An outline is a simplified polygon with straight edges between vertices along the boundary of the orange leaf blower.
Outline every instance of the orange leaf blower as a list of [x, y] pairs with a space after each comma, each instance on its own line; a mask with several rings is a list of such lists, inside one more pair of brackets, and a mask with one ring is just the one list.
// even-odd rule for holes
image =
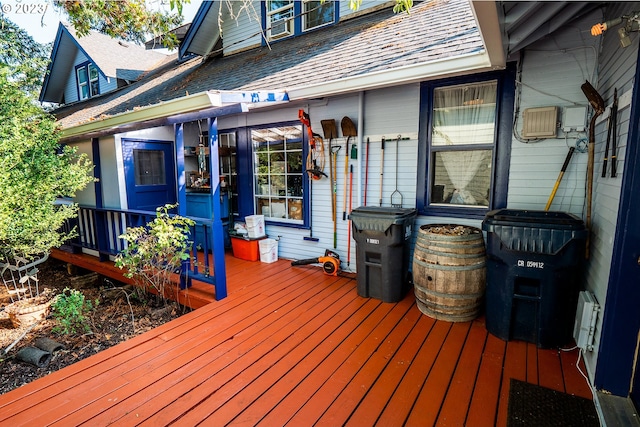
[[337, 253], [327, 249], [324, 256], [315, 258], [292, 261], [291, 264], [293, 266], [306, 265], [319, 263], [322, 264], [322, 267], [325, 274], [330, 275], [337, 276], [340, 266], [340, 261], [339, 256]]

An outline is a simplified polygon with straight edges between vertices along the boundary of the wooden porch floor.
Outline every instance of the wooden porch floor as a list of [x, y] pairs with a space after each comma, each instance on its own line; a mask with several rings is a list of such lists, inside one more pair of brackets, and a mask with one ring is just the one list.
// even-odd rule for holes
[[353, 278], [325, 276], [317, 266], [291, 267], [288, 261], [266, 264], [227, 257], [228, 297], [198, 309], [178, 319], [4, 395], [0, 396], [0, 425], [141, 425], [236, 425], [293, 426], [324, 425], [383, 426], [418, 425], [481, 426], [506, 425], [509, 379], [514, 378], [591, 399], [590, 389], [576, 368], [577, 351], [538, 350], [533, 344], [516, 341], [507, 343], [486, 332], [483, 318], [461, 324], [436, 321], [418, 312], [412, 293], [396, 305], [358, 296]]

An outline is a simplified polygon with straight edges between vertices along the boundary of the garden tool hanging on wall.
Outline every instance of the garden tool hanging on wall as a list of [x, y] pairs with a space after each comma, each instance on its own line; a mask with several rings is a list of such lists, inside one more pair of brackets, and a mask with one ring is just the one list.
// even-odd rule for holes
[[322, 137], [318, 134], [313, 132], [310, 121], [310, 117], [304, 110], [300, 109], [298, 115], [300, 120], [307, 128], [309, 144], [309, 150], [306, 163], [306, 171], [312, 179], [317, 180], [321, 179], [323, 176], [328, 177], [323, 171], [325, 161], [324, 156], [324, 146]]
[[[585, 83], [580, 87], [594, 110], [594, 114], [590, 120], [589, 131], [588, 151], [587, 172], [587, 188], [586, 227], [590, 235], [591, 225], [592, 195], [593, 189], [593, 183], [595, 148], [595, 127], [596, 119], [605, 111], [605, 104], [603, 98], [589, 82], [585, 80]], [[588, 234], [585, 255], [589, 259], [590, 238]]]
[[336, 125], [334, 119], [328, 119], [326, 120], [321, 120], [321, 124], [323, 128], [324, 138], [329, 140], [329, 156], [330, 170], [329, 177], [331, 182], [330, 189], [332, 205], [333, 237], [333, 246], [335, 250], [337, 247], [337, 198], [336, 200], [337, 192], [337, 171], [336, 167], [337, 161], [337, 151], [341, 148], [340, 146], [334, 147], [332, 145], [332, 141], [338, 136]]
[[349, 165], [349, 144], [351, 137], [357, 136], [357, 130], [353, 122], [349, 117], [346, 116], [341, 119], [341, 125], [343, 137], [347, 137], [345, 148], [345, 155], [344, 178], [343, 210], [343, 221], [347, 220], [347, 193], [348, 187]]

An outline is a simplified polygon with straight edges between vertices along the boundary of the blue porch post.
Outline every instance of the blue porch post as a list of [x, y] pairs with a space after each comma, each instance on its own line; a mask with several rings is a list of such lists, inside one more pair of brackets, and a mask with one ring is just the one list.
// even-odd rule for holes
[[220, 169], [219, 162], [218, 133], [217, 118], [210, 119], [208, 124], [209, 132], [210, 166], [211, 196], [213, 199], [212, 208], [213, 206], [212, 248], [214, 267], [215, 287], [216, 301], [227, 297], [225, 255], [223, 223], [222, 222], [220, 204], [220, 184], [219, 173]]
[[[177, 214], [181, 216], [186, 216], [186, 181], [184, 159], [184, 123], [179, 123], [174, 126], [175, 136], [176, 160], [177, 188], [177, 197], [178, 207]], [[191, 285], [191, 279], [188, 273], [190, 269], [190, 263], [188, 260], [183, 262], [181, 266], [180, 283], [180, 288], [185, 289]]]
[[[107, 232], [107, 223], [103, 214], [96, 211], [94, 215], [96, 237], [99, 254], [98, 256], [100, 261], [109, 261], [109, 256], [108, 252], [109, 246], [109, 242]], [[103, 208], [103, 190], [101, 178], [101, 168], [99, 148], [99, 138], [92, 138], [91, 142], [92, 150], [92, 158], [94, 166], [94, 177], [96, 181], [94, 185], [95, 197], [95, 207], [99, 209]]]

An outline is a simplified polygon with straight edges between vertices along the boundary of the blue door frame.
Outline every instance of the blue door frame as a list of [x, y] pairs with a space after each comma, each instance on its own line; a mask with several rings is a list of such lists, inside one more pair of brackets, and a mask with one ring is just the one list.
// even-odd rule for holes
[[[626, 149], [619, 208], [604, 315], [602, 336], [596, 370], [595, 385], [597, 389], [606, 390], [616, 395], [625, 397], [629, 394], [634, 368], [634, 360], [640, 326], [640, 162], [640, 88], [640, 67], [636, 66], [635, 82], [633, 88], [630, 116], [630, 125]], [[640, 389], [636, 388], [631, 394], [637, 406]], [[638, 378], [640, 375], [636, 374], [635, 386], [640, 386]], [[640, 60], [640, 50], [636, 63]]]
[[[139, 210], [143, 210], [155, 212], [157, 207], [176, 203], [176, 182], [175, 153], [174, 146], [172, 141], [165, 141], [134, 139], [128, 139], [122, 138], [122, 145], [125, 179], [127, 190], [127, 197], [128, 209]], [[161, 152], [164, 163], [164, 183], [144, 184], [136, 183], [136, 174], [135, 151], [144, 152]]]

